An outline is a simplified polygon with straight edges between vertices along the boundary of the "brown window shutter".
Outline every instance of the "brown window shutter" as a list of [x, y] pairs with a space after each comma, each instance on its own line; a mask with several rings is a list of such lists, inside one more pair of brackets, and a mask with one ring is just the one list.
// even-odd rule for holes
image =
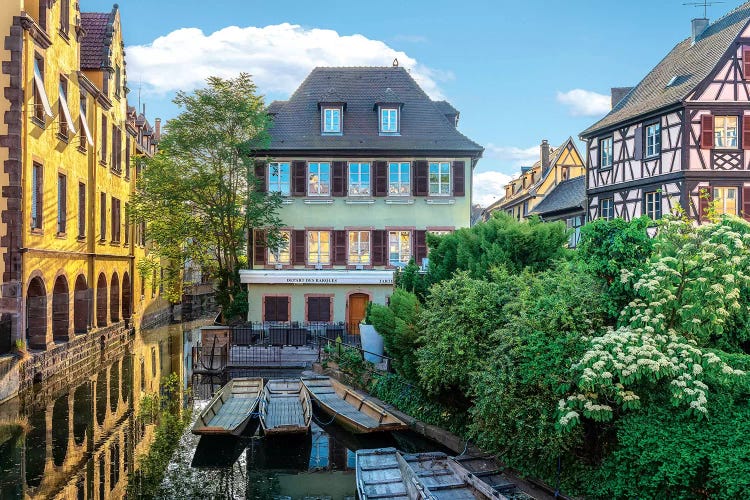
[[742, 52], [743, 56], [743, 61], [742, 65], [743, 71], [743, 78], [746, 80], [750, 80], [750, 47], [744, 47]]
[[373, 161], [374, 196], [379, 197], [387, 196], [388, 192], [388, 169], [387, 162], [383, 161]]
[[634, 147], [633, 156], [635, 160], [642, 160], [644, 155], [644, 140], [645, 128], [640, 126], [635, 128], [634, 137]]
[[372, 261], [374, 266], [382, 266], [386, 264], [387, 250], [387, 232], [384, 230], [374, 230], [372, 233]]
[[[712, 200], [712, 187], [702, 188], [698, 191], [702, 194], [699, 197], [699, 202], [698, 221], [703, 222], [707, 221], [706, 215], [709, 205]], [[704, 189], [708, 193], [708, 197], [704, 196], [703, 193]]]
[[742, 120], [742, 148], [746, 150], [750, 150], [750, 115], [743, 115]]
[[263, 230], [255, 230], [254, 235], [254, 257], [253, 261], [255, 265], [261, 265], [261, 266], [266, 264], [266, 255], [265, 234]]
[[306, 230], [294, 230], [292, 233], [292, 241], [291, 243], [293, 252], [292, 253], [292, 265], [304, 265], [306, 262], [305, 256], [306, 250]]
[[750, 187], [743, 187], [742, 192], [742, 217], [746, 220], [750, 221]]
[[264, 297], [264, 321], [275, 321], [276, 315], [276, 307], [277, 303], [276, 301], [276, 297]]
[[267, 169], [266, 162], [262, 161], [255, 161], [255, 176], [258, 181], [258, 189], [262, 192], [267, 192], [267, 181], [266, 177]]
[[346, 265], [347, 261], [346, 249], [347, 247], [347, 232], [343, 230], [337, 230], [333, 232], [334, 243], [333, 262], [334, 265]]
[[340, 161], [334, 161], [332, 165], [332, 195], [341, 197], [346, 196], [347, 192], [346, 171], [346, 162]]
[[290, 321], [289, 314], [289, 297], [277, 297], [276, 304], [277, 311], [276, 312], [277, 317], [277, 321], [286, 322]]
[[714, 119], [713, 115], [701, 115], [700, 147], [703, 149], [712, 149], [714, 146]]
[[293, 179], [292, 194], [294, 196], [306, 196], [307, 182], [307, 165], [305, 161], [294, 161], [292, 164]]
[[425, 160], [414, 161], [414, 185], [413, 192], [415, 196], [427, 196], [429, 187], [428, 162]]
[[453, 161], [452, 166], [453, 196], [465, 196], [465, 162], [461, 161]]
[[427, 257], [426, 230], [415, 230], [414, 233], [414, 254], [415, 262], [418, 266], [422, 266], [422, 259]]

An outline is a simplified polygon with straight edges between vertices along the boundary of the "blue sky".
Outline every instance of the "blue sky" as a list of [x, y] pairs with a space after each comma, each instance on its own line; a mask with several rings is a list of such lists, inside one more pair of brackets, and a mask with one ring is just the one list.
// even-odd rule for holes
[[[702, 15], [702, 9], [683, 5], [685, 0], [525, 0], [465, 1], [381, 0], [377, 2], [338, 1], [168, 0], [124, 0], [120, 2], [128, 61], [130, 101], [136, 103], [139, 85], [149, 118], [171, 118], [177, 111], [170, 101], [175, 88], [191, 90], [210, 74], [229, 76], [243, 70], [255, 75], [260, 90], [269, 100], [286, 98], [314, 65], [389, 65], [395, 55], [433, 97], [447, 99], [461, 111], [460, 130], [487, 149], [476, 170], [475, 197], [487, 204], [512, 174], [536, 159], [538, 145], [545, 137], [555, 146], [587, 127], [605, 113], [610, 87], [635, 85], [680, 40], [690, 35], [690, 19]], [[80, 0], [83, 11], [109, 11], [113, 3], [100, 0]], [[708, 17], [714, 20], [741, 3], [734, 0], [708, 8]]]

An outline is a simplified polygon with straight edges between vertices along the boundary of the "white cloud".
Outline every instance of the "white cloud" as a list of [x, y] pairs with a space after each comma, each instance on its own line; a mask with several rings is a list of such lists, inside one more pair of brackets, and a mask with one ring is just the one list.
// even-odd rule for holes
[[511, 175], [496, 171], [486, 171], [473, 174], [473, 203], [486, 207], [501, 198], [505, 192], [505, 186], [511, 179]]
[[160, 37], [147, 45], [128, 46], [128, 77], [131, 82], [143, 82], [145, 92], [161, 95], [178, 90], [189, 91], [204, 85], [208, 76], [232, 77], [242, 72], [250, 73], [262, 93], [291, 94], [311, 70], [317, 66], [390, 66], [395, 58], [402, 67], [409, 69], [413, 77], [433, 99], [443, 99], [437, 81], [452, 78], [451, 74], [424, 66], [404, 52], [393, 49], [382, 41], [370, 39], [360, 34], [342, 35], [333, 30], [313, 28], [309, 29], [287, 23], [262, 27], [226, 27], [208, 35], [198, 28], [182, 28]]
[[600, 116], [609, 112], [611, 108], [611, 97], [591, 91], [580, 89], [574, 89], [567, 92], [557, 92], [557, 101], [567, 106], [572, 116]]
[[498, 146], [490, 142], [485, 149], [485, 157], [505, 163], [509, 164], [513, 167], [528, 166], [539, 160], [540, 151], [539, 146], [534, 146], [527, 148], [521, 148], [513, 146]]

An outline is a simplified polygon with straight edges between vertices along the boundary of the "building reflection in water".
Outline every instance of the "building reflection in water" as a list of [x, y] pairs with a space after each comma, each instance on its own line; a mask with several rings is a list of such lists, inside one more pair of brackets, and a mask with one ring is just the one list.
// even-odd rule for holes
[[161, 378], [175, 372], [180, 380], [188, 381], [183, 369], [185, 339], [189, 339], [195, 324], [169, 326], [138, 333], [119, 346], [98, 354], [99, 360], [81, 360], [80, 367], [96, 366], [99, 370], [92, 373], [79, 372], [61, 373], [15, 399], [0, 406], [0, 498], [48, 498], [96, 500], [125, 498], [129, 474], [134, 470], [136, 457], [147, 452], [154, 437], [154, 424], [138, 419], [142, 396], [159, 392]]

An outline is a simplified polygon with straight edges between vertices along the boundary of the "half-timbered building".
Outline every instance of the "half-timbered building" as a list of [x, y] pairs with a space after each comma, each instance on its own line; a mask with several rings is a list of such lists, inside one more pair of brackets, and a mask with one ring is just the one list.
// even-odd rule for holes
[[713, 198], [719, 212], [750, 216], [750, 152], [750, 117], [750, 1], [713, 23], [704, 18], [692, 21], [692, 36], [682, 41], [635, 87], [616, 103], [610, 113], [582, 133], [580, 138], [587, 143], [587, 184], [589, 219], [621, 217], [627, 220], [644, 215], [657, 219], [680, 205], [692, 219], [704, 218], [707, 205]]
[[385, 303], [392, 290], [393, 272], [413, 259], [420, 265], [427, 256], [426, 233], [447, 232], [470, 225], [472, 172], [484, 149], [457, 131], [458, 111], [445, 101], [432, 101], [403, 67], [315, 68], [288, 100], [272, 102], [267, 111], [272, 118], [270, 147], [260, 153], [268, 156], [267, 161], [258, 161], [255, 172], [265, 189], [280, 193], [284, 200], [280, 213], [283, 224], [281, 248], [267, 248], [262, 231], [255, 231], [251, 269], [241, 271], [241, 281], [248, 286], [248, 320], [255, 323], [346, 323], [349, 333], [357, 333], [367, 302]]

